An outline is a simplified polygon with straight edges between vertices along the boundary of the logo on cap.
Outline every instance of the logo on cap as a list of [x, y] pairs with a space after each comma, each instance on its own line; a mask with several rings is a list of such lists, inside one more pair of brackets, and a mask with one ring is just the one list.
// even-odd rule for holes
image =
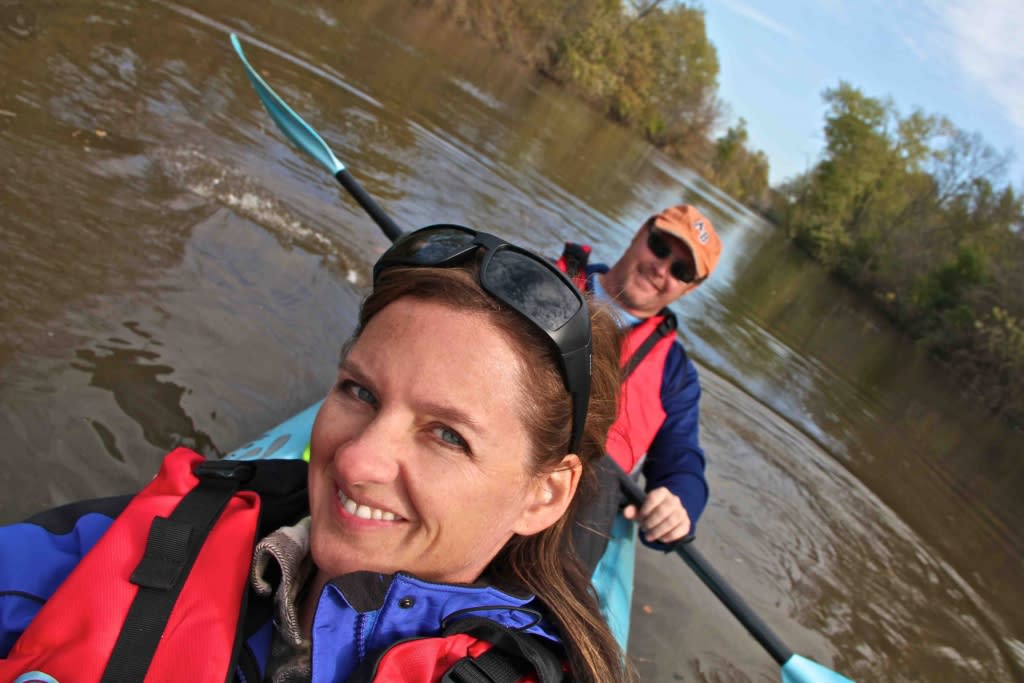
[[706, 244], [710, 239], [710, 235], [705, 226], [705, 222], [699, 220], [694, 222], [694, 227], [698, 234], [698, 239], [701, 244]]

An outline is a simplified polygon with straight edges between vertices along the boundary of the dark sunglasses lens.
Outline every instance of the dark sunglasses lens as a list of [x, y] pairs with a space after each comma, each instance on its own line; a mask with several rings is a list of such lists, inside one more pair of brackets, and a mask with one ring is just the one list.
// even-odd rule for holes
[[549, 332], [557, 331], [578, 312], [582, 305], [582, 300], [575, 290], [554, 272], [532, 257], [510, 249], [502, 249], [494, 253], [482, 278], [485, 287], [518, 311]]
[[671, 273], [674, 278], [684, 283], [692, 283], [696, 278], [695, 265], [689, 261], [677, 261], [672, 262]]
[[[670, 272], [674, 278], [684, 283], [692, 283], [696, 278], [695, 264], [691, 261], [674, 260], [670, 266]], [[663, 259], [671, 256], [671, 247], [665, 239], [652, 230], [653, 229], [649, 232], [647, 243], [649, 249], [656, 258]]]
[[396, 242], [385, 254], [382, 258], [391, 261], [411, 264], [428, 265], [438, 264], [471, 245], [475, 238], [475, 234], [451, 228], [438, 228], [417, 231]]
[[656, 233], [653, 230], [649, 233], [647, 242], [649, 250], [659, 259], [663, 259], [670, 255], [671, 249], [668, 243]]

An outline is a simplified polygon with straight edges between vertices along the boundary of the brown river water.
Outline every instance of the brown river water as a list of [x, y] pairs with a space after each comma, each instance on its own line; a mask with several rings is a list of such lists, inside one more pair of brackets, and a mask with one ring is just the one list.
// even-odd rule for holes
[[[0, 0], [0, 493], [0, 523], [78, 498], [129, 492], [149, 479], [166, 449], [184, 443], [213, 456], [229, 451], [321, 397], [332, 380], [338, 349], [351, 330], [371, 265], [388, 241], [321, 168], [289, 145], [266, 117], [229, 45], [228, 31], [238, 31], [256, 68], [320, 133], [402, 227], [449, 220], [487, 228], [555, 256], [565, 238], [593, 243], [598, 260], [613, 259], [648, 213], [684, 199], [706, 208], [724, 238], [726, 255], [711, 281], [677, 305], [684, 340], [703, 379], [702, 430], [713, 497], [699, 528], [698, 547], [793, 650], [860, 681], [1024, 681], [1023, 433], [982, 415], [918, 350], [786, 243], [781, 235], [687, 170], [596, 115], [563, 91], [408, 2], [343, 3]], [[778, 681], [778, 668], [676, 557], [640, 550], [630, 652], [644, 681]]]

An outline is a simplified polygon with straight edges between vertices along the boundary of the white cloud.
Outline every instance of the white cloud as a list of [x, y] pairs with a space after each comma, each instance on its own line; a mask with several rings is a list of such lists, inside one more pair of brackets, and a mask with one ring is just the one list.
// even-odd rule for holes
[[921, 62], [926, 62], [930, 57], [930, 53], [927, 47], [920, 44], [918, 37], [907, 32], [897, 30], [900, 39], [910, 52]]
[[782, 24], [763, 14], [741, 0], [720, 0], [719, 4], [744, 17], [751, 20], [770, 31], [795, 42], [800, 42], [800, 36], [793, 32]]
[[1003, 111], [1004, 115], [1018, 130], [1018, 137], [1024, 141], [1024, 44], [1020, 41], [1024, 32], [1024, 4], [1018, 0], [932, 0], [932, 6], [941, 19], [949, 41], [945, 48], [968, 77], [980, 85]]

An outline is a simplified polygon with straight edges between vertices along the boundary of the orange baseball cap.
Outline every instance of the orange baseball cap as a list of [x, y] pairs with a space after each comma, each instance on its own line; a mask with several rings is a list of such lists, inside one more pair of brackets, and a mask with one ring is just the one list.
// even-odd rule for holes
[[683, 204], [665, 209], [648, 220], [656, 228], [680, 239], [691, 251], [696, 266], [698, 279], [702, 280], [708, 277], [717, 265], [723, 245], [710, 220], [692, 205]]

